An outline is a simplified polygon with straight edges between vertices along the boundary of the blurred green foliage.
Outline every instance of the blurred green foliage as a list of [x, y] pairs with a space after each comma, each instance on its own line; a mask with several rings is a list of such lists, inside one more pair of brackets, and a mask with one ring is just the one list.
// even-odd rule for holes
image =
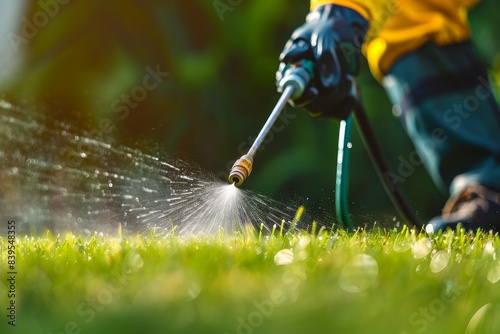
[[[225, 176], [231, 164], [250, 143], [249, 137], [257, 134], [279, 96], [275, 91], [274, 74], [278, 64], [277, 58], [291, 31], [302, 23], [309, 6], [308, 0], [265, 0], [243, 1], [234, 6], [225, 1], [192, 0], [188, 1], [75, 0], [58, 6], [57, 10], [26, 42], [21, 44], [20, 65], [14, 75], [3, 85], [6, 98], [18, 104], [94, 131], [95, 135], [104, 138], [114, 137], [123, 144], [161, 155], [175, 156], [197, 163], [209, 171]], [[295, 194], [304, 197], [305, 204], [332, 206], [334, 182], [338, 125], [336, 121], [313, 119], [301, 111], [290, 108], [286, 111], [294, 117], [257, 156], [253, 174], [244, 186], [260, 192], [272, 194]], [[353, 214], [368, 217], [357, 221], [370, 223], [375, 219], [392, 222], [394, 213], [357, 135], [354, 136], [350, 186]], [[411, 144], [390, 111], [391, 107], [383, 90], [367, 71], [366, 66], [359, 80], [362, 87], [365, 105], [387, 154], [396, 162], [399, 155], [406, 157], [412, 152]], [[497, 35], [500, 25], [496, 17], [498, 1], [485, 0], [470, 13], [475, 43], [483, 59], [500, 74], [500, 42]], [[412, 202], [426, 219], [438, 212], [445, 198], [438, 192], [420, 166], [406, 181], [404, 185]], [[117, 106], [125, 107], [124, 97], [143, 83], [148, 67], [168, 72], [168, 76], [141, 101], [131, 102], [127, 112], [117, 112]], [[31, 23], [43, 9], [38, 1], [30, 1], [23, 16]], [[218, 11], [214, 4], [227, 3], [225, 12]], [[20, 22], [18, 34], [22, 31], [24, 23]]]

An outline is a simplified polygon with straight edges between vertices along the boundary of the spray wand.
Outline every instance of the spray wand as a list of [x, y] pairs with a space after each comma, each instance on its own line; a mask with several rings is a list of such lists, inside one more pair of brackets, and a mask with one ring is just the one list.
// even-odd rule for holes
[[256, 153], [272, 128], [275, 122], [279, 117], [286, 104], [289, 99], [295, 99], [301, 96], [311, 80], [313, 73], [313, 62], [304, 60], [296, 64], [290, 66], [279, 83], [279, 86], [282, 93], [276, 105], [267, 120], [248, 152], [239, 158], [233, 165], [228, 178], [229, 182], [239, 186], [246, 180], [252, 171], [253, 159]]

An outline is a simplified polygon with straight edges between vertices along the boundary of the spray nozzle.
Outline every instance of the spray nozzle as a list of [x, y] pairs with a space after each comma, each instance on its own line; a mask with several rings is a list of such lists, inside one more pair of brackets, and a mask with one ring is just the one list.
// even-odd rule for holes
[[240, 186], [246, 179], [250, 174], [252, 170], [253, 158], [249, 155], [244, 155], [234, 163], [231, 169], [228, 179], [229, 183], [233, 183], [237, 186]]

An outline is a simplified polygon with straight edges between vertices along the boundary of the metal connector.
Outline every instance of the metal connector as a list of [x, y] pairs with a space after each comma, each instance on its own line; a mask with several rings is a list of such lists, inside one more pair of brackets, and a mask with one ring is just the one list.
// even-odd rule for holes
[[311, 79], [308, 71], [302, 67], [293, 67], [286, 71], [283, 77], [279, 83], [280, 90], [284, 91], [286, 87], [290, 85], [294, 88], [293, 94], [289, 97], [292, 99], [296, 99], [300, 97], [304, 92], [307, 86]]
[[233, 183], [237, 186], [239, 186], [247, 179], [250, 174], [252, 170], [253, 160], [252, 156], [248, 155], [244, 155], [234, 163], [231, 169], [228, 179], [229, 183], [233, 184]]

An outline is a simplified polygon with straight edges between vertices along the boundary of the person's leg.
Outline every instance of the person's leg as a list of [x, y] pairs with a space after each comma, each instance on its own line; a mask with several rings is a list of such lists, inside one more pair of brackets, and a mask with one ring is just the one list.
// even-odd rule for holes
[[[401, 121], [426, 167], [437, 186], [451, 196], [440, 221], [432, 220], [437, 228], [452, 226], [461, 223], [471, 229], [478, 227], [489, 228], [497, 221], [498, 227], [492, 226], [500, 231], [500, 197], [492, 195], [500, 193], [500, 112], [489, 83], [486, 68], [476, 59], [469, 42], [444, 46], [438, 46], [432, 43], [428, 43], [397, 61], [384, 79], [384, 85], [393, 103], [401, 109]], [[489, 211], [493, 210], [498, 212], [487, 212], [486, 216], [475, 213], [470, 204], [468, 214], [463, 211], [463, 202], [470, 202], [470, 198], [479, 198], [488, 202]], [[449, 210], [462, 210], [461, 214], [453, 217], [454, 221], [450, 221]], [[470, 196], [471, 191], [483, 193], [477, 196]]]

